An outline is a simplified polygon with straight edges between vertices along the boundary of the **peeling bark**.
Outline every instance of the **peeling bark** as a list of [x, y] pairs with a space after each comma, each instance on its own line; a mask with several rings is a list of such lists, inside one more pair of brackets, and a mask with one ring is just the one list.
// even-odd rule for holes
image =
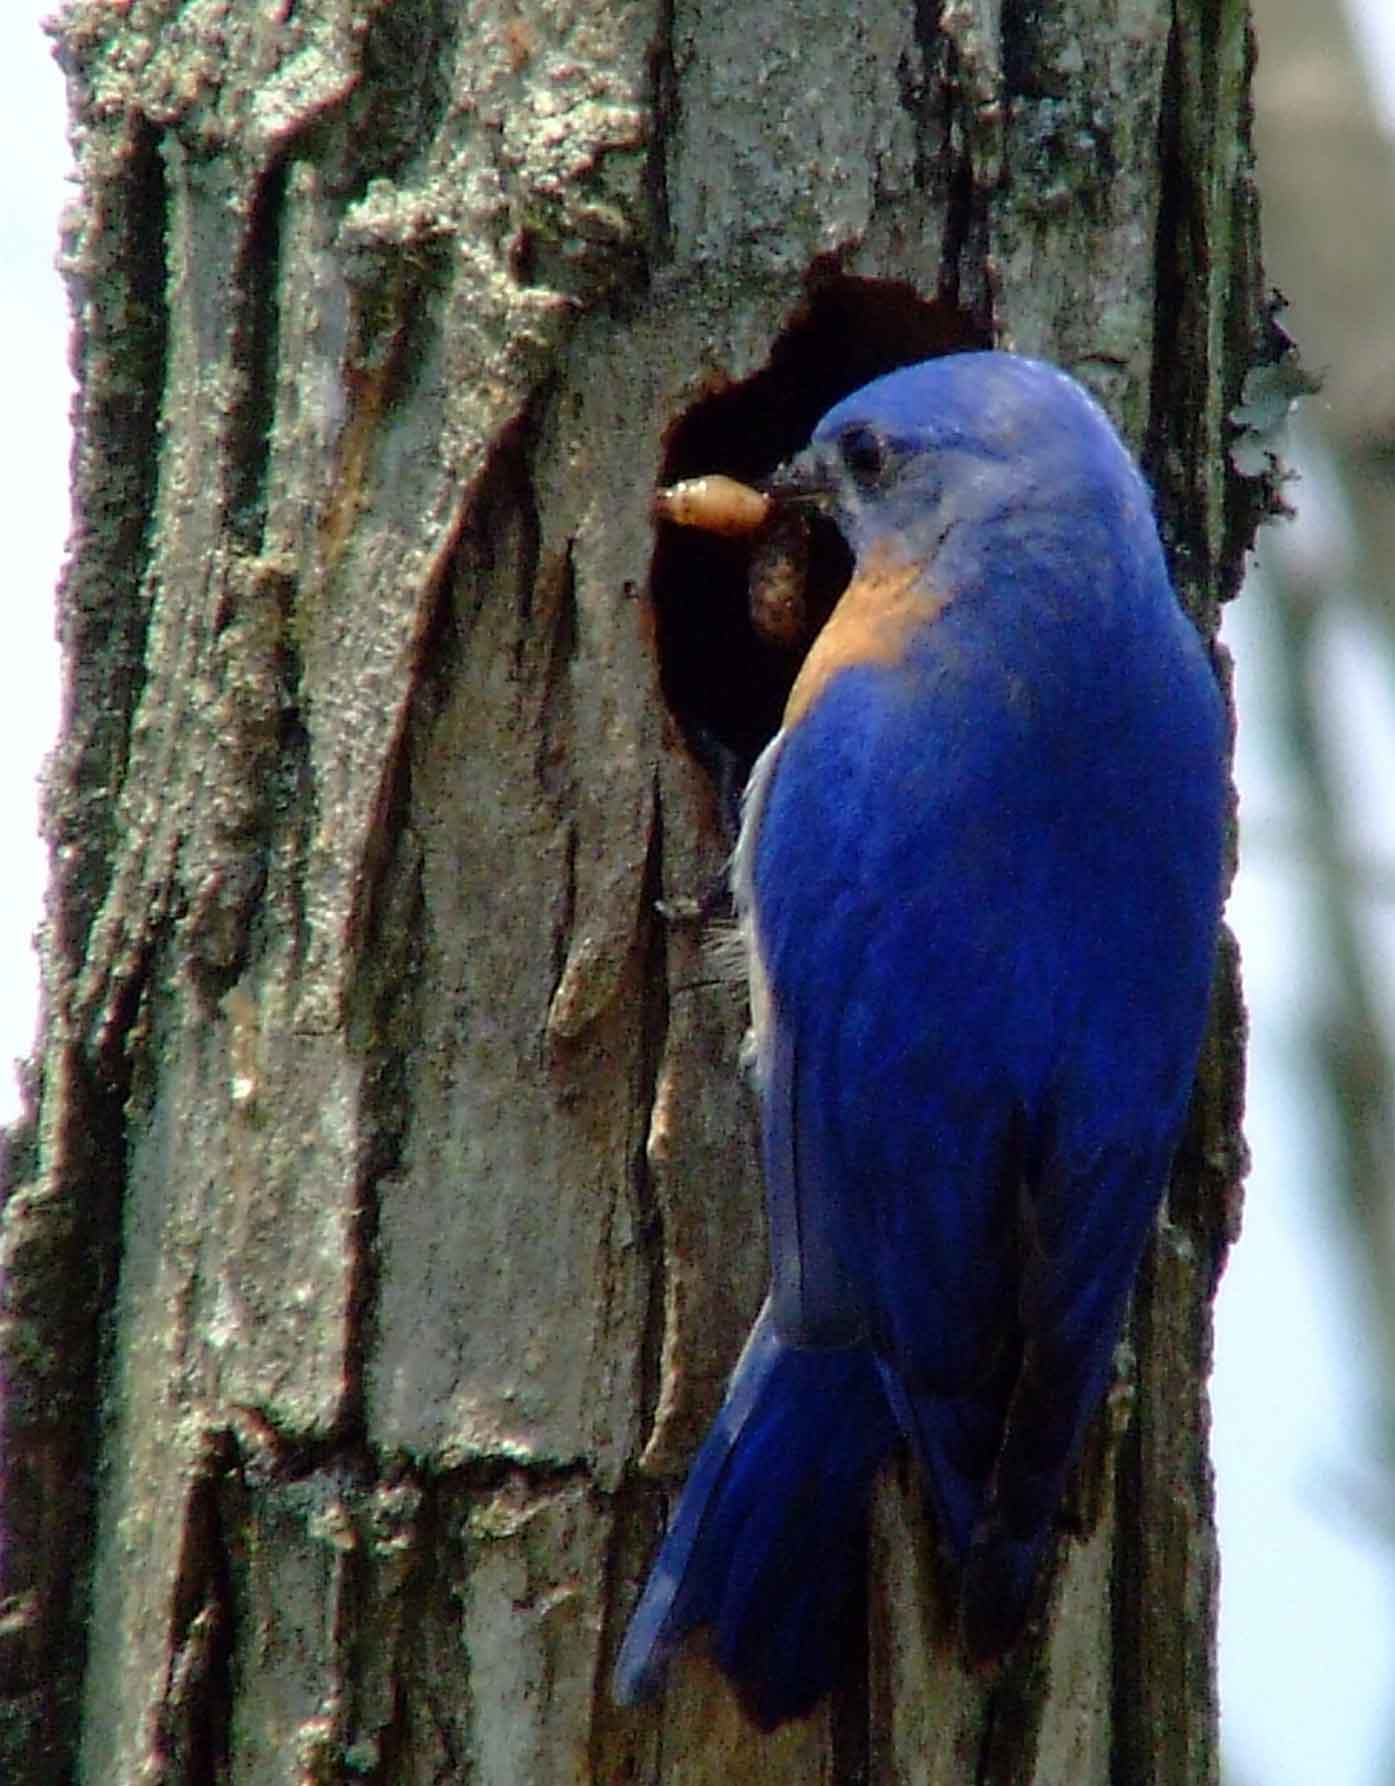
[[998, 1682], [964, 1675], [938, 1635], [934, 1570], [914, 1484], [898, 1475], [879, 1491], [865, 1687], [770, 1739], [753, 1739], [710, 1667], [685, 1661], [659, 1708], [620, 1714], [606, 1692], [612, 1655], [665, 1508], [758, 1300], [764, 1268], [752, 1120], [737, 1064], [744, 1013], [684, 912], [720, 885], [733, 787], [773, 722], [797, 658], [751, 630], [740, 544], [686, 558], [653, 530], [654, 486], [696, 472], [768, 469], [834, 397], [898, 361], [989, 340], [1059, 359], [1097, 388], [1153, 471], [1183, 597], [1208, 631], [1235, 583], [1255, 508], [1228, 468], [1225, 434], [1258, 319], [1247, 138], [1248, 20], [1238, 0], [1080, 0], [1044, 11], [1008, 1], [707, 8], [638, 4], [72, 0], [60, 26], [83, 186], [66, 242], [79, 365], [73, 545], [61, 602], [68, 703], [46, 808], [54, 864], [35, 1111], [10, 1140], [0, 1244], [4, 1618], [0, 1625], [0, 1772], [17, 1782], [610, 1781], [1214, 1781], [1214, 1555], [1204, 1431], [1210, 1297], [1235, 1220], [1241, 1019], [1228, 956], [1190, 1140], [1135, 1311], [1136, 1370], [1102, 1426], [1041, 1639]]

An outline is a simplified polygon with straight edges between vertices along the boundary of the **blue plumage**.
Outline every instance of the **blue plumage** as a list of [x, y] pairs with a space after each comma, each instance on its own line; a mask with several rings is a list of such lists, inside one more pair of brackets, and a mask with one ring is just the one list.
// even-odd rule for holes
[[693, 1471], [617, 1665], [618, 1696], [642, 1696], [687, 1630], [712, 1625], [716, 1657], [765, 1726], [808, 1711], [834, 1681], [861, 1572], [869, 1481], [900, 1436], [919, 1457], [942, 1545], [960, 1583], [960, 1632], [971, 1657], [998, 1656], [1020, 1633], [1080, 1435], [1106, 1387], [1127, 1297], [1167, 1179], [1205, 1022], [1220, 902], [1227, 726], [1205, 651], [1171, 591], [1144, 483], [1097, 405], [1064, 373], [1009, 354], [943, 357], [875, 381], [828, 413], [805, 454], [774, 481], [776, 500], [818, 502], [833, 514], [857, 555], [853, 581], [805, 662], [779, 732], [753, 773], [734, 878], [750, 949], [772, 1261], [772, 1293]]

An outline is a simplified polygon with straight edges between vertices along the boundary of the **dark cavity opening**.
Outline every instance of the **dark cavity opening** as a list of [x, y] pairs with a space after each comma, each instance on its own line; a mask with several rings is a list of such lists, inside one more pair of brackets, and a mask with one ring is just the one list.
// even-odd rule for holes
[[[778, 728], [786, 698], [809, 644], [847, 584], [852, 557], [832, 523], [813, 520], [805, 593], [810, 625], [797, 647], [783, 646], [760, 636], [750, 620], [751, 543], [659, 522], [651, 575], [662, 688], [690, 748], [719, 785], [729, 817], [754, 759]], [[767, 366], [745, 381], [698, 402], [675, 423], [667, 443], [662, 482], [718, 473], [754, 484], [805, 445], [818, 419], [839, 399], [883, 373], [936, 355], [991, 345], [982, 330], [953, 305], [924, 300], [908, 285], [836, 275], [816, 279], [790, 325], [774, 343]]]

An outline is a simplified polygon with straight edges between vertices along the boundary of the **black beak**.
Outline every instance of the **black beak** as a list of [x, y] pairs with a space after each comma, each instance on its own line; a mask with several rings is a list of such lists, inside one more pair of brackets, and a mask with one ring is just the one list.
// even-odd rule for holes
[[827, 511], [833, 494], [830, 467], [823, 451], [818, 446], [809, 446], [794, 457], [780, 465], [757, 486], [779, 506]]

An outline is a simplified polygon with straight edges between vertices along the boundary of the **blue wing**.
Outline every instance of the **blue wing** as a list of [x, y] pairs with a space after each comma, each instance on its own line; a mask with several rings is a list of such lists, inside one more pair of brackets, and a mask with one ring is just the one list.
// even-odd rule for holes
[[[766, 1137], [792, 1131], [790, 1143], [767, 1149], [774, 1283], [798, 1281], [805, 1317], [857, 1308], [897, 1418], [923, 1460], [949, 1553], [966, 1568], [965, 1632], [971, 1649], [992, 1654], [1014, 1636], [1082, 1428], [1107, 1383], [1126, 1298], [1166, 1180], [1205, 1014], [1214, 942], [1222, 794], [1220, 705], [1199, 645], [1164, 589], [1150, 621], [1149, 667], [1124, 692], [1097, 689], [1113, 725], [1055, 724], [1039, 705], [1058, 697], [1048, 682], [1015, 687], [966, 631], [894, 666], [846, 667], [783, 740], [758, 821], [752, 892], [776, 1030], [763, 1092]], [[1079, 674], [1058, 684], [1079, 700]]]

